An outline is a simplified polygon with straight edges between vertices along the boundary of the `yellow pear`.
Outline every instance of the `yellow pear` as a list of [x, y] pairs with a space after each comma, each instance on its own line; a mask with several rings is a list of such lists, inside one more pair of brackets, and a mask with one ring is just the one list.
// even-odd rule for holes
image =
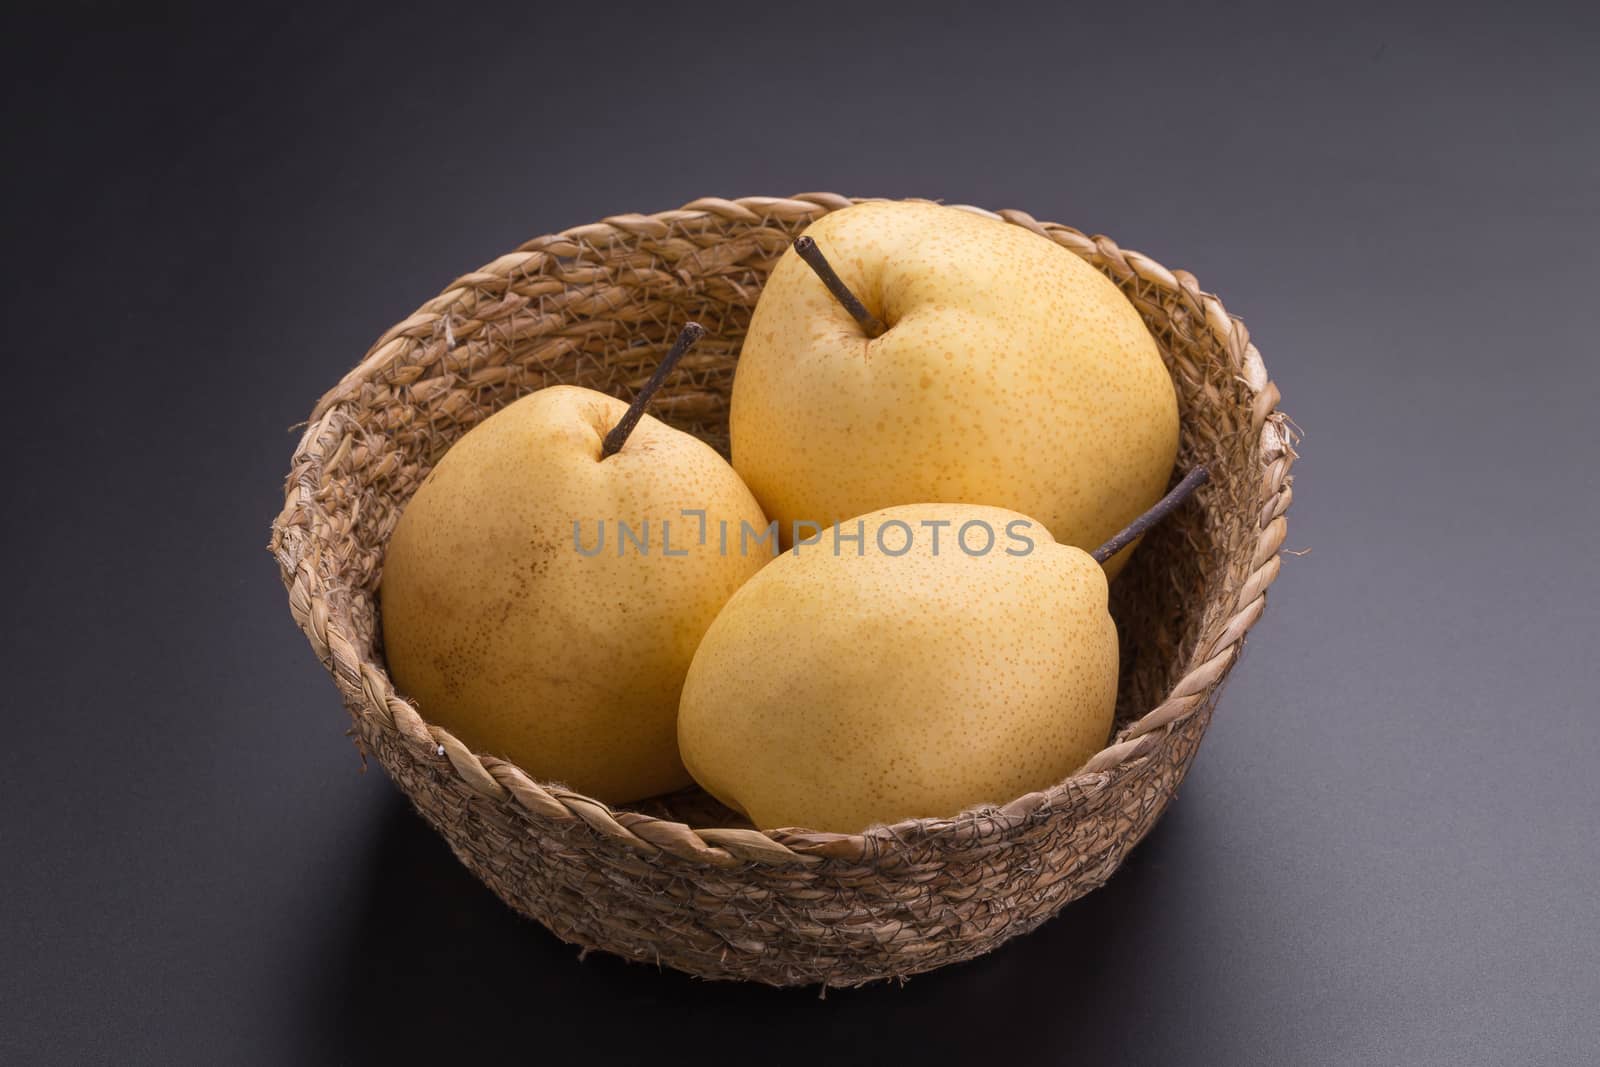
[[[780, 258], [758, 302], [738, 363], [731, 401], [732, 463], [791, 544], [796, 523], [828, 524], [891, 505], [933, 501], [992, 504], [1040, 519], [1058, 541], [1089, 550], [1160, 498], [1174, 466], [1178, 437], [1177, 398], [1155, 342], [1130, 302], [1106, 278], [1048, 238], [969, 211], [922, 202], [873, 201], [831, 213], [810, 226], [804, 236], [865, 308], [859, 321], [793, 249]], [[1106, 568], [1113, 576], [1128, 555], [1125, 551]]]
[[960, 504], [923, 504], [887, 508], [844, 523], [776, 558], [732, 596], [707, 631], [685, 680], [677, 728], [684, 763], [703, 788], [765, 829], [791, 825], [846, 833], [911, 817], [947, 817], [975, 804], [1002, 803], [1061, 781], [1105, 745], [1112, 724], [1118, 683], [1118, 638], [1107, 608], [1107, 576], [1089, 553], [1056, 543], [1041, 523], [1008, 509]]
[[603, 456], [603, 440], [636, 406], [587, 389], [557, 385], [529, 395], [480, 423], [449, 450], [409, 502], [389, 542], [381, 586], [382, 623], [388, 662], [400, 692], [416, 701], [425, 718], [451, 731], [474, 749], [509, 759], [538, 779], [554, 780], [611, 803], [622, 803], [690, 784], [677, 752], [675, 723], [681, 685], [699, 640], [727, 598], [771, 556], [721, 548], [720, 524], [764, 530], [767, 523], [753, 497], [728, 464], [707, 444], [647, 416], [625, 431], [619, 452]]

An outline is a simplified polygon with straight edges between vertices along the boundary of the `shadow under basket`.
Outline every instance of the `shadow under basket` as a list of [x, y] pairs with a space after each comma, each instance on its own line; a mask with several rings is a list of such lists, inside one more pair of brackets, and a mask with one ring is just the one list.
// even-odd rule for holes
[[810, 222], [853, 201], [834, 194], [806, 194], [788, 198], [703, 199], [659, 215], [626, 214], [533, 240], [460, 279], [382, 336], [363, 360], [318, 402], [295, 453], [270, 547], [282, 570], [292, 614], [338, 687], [364, 751], [375, 756], [466, 866], [509, 904], [572, 943], [710, 978], [846, 986], [916, 973], [979, 955], [1049, 919], [1061, 906], [1103, 884], [1164, 811], [1193, 758], [1222, 686], [1278, 572], [1291, 490], [1294, 436], [1248, 331], [1190, 276], [1076, 230], [1008, 210], [995, 216], [1059, 244], [1117, 283], [1155, 336], [1176, 387], [1182, 422], [1179, 468], [1208, 464], [1211, 483], [1148, 537], [1112, 590], [1124, 654], [1113, 742], [1072, 777], [1047, 789], [949, 818], [908, 821], [854, 835], [755, 830], [695, 790], [620, 811], [529, 775], [429, 724], [392, 684], [379, 645], [376, 594], [387, 540], [408, 498], [448, 447], [478, 421], [536, 388], [570, 382], [631, 399], [689, 319], [709, 331], [653, 401], [652, 414], [728, 452], [728, 398], [743, 335], [770, 268]]

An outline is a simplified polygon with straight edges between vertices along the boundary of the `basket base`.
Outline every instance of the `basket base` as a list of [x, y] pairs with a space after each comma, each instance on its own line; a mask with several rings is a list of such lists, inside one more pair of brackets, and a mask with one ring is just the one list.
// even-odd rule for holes
[[[1024, 844], [1043, 859], [1029, 868], [1002, 868], [984, 860], [985, 850], [961, 846], [959, 834], [898, 844], [893, 864], [828, 860], [808, 866], [740, 865], [736, 889], [712, 901], [694, 865], [646, 854], [620, 857], [599, 832], [575, 820], [521, 822], [523, 833], [509, 837], [500, 806], [466, 787], [442, 759], [387, 732], [362, 730], [363, 741], [429, 824], [445, 838], [460, 861], [515, 911], [540, 923], [564, 942], [712, 980], [743, 980], [775, 986], [849, 987], [900, 979], [980, 956], [1045, 922], [1068, 903], [1103, 885], [1161, 817], [1193, 759], [1211, 715], [1215, 697], [1180, 726], [1159, 753], [1124, 765], [1068, 819], [1049, 807], [1017, 820], [1006, 845]], [[639, 809], [704, 826], [730, 826], [730, 813], [698, 789], [648, 801]]]

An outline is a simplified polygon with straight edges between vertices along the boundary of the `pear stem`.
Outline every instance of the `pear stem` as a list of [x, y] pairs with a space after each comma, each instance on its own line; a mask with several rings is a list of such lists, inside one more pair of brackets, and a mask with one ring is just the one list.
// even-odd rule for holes
[[1183, 479], [1155, 504], [1091, 554], [1096, 561], [1103, 564], [1181, 505], [1201, 486], [1209, 480], [1209, 472], [1205, 466], [1197, 466], [1188, 472]]
[[686, 324], [669, 351], [657, 367], [651, 377], [638, 393], [620, 420], [605, 436], [600, 457], [603, 460], [620, 451], [631, 433], [645, 413], [645, 409], [679, 361], [696, 345], [706, 332], [700, 324], [692, 321]]
[[816, 273], [830, 292], [861, 326], [870, 338], [875, 338], [886, 332], [887, 326], [867, 308], [845, 284], [835, 271], [813, 239], [808, 236], [801, 236], [795, 240], [793, 247], [796, 252]]

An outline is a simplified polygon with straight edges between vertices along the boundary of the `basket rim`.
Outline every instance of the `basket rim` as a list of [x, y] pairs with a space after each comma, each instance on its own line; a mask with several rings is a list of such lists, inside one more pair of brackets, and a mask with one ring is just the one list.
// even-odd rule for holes
[[617, 215], [529, 240], [513, 251], [458, 279], [378, 338], [361, 361], [318, 401], [295, 450], [283, 509], [274, 520], [268, 549], [278, 562], [293, 616], [354, 714], [414, 745], [418, 757], [440, 764], [480, 797], [520, 808], [525, 817], [581, 822], [634, 850], [719, 866], [746, 864], [815, 864], [831, 859], [861, 861], [909, 838], [1014, 825], [1070, 796], [1077, 802], [1106, 790], [1160, 750], [1176, 727], [1208, 705], [1243, 648], [1246, 635], [1264, 611], [1266, 591], [1277, 576], [1287, 525], [1297, 435], [1247, 329], [1186, 271], [1169, 269], [1108, 239], [1010, 209], [995, 212], [965, 204], [946, 205], [1023, 227], [1061, 245], [1116, 278], [1149, 286], [1181, 301], [1195, 324], [1219, 341], [1252, 399], [1249, 429], [1259, 437], [1261, 464], [1260, 520], [1248, 575], [1227, 615], [1207, 628], [1178, 681], [1157, 706], [1123, 727], [1083, 767], [1060, 782], [998, 806], [981, 806], [945, 818], [905, 820], [848, 835], [789, 828], [700, 827], [627, 810], [619, 810], [557, 784], [538, 781], [508, 760], [472, 750], [449, 732], [428, 722], [396, 691], [385, 664], [362, 655], [343, 620], [351, 610], [352, 590], [325, 581], [318, 570], [322, 547], [309, 536], [309, 515], [324, 510], [317, 496], [324, 470], [352, 447], [342, 409], [369, 382], [393, 383], [388, 373], [414, 345], [449, 327], [451, 311], [479, 282], [504, 279], [550, 257], [565, 257], [640, 236], [661, 237], [694, 221], [808, 223], [834, 210], [878, 198], [852, 198], [830, 193], [806, 193], [788, 197], [699, 198], [672, 212]]

